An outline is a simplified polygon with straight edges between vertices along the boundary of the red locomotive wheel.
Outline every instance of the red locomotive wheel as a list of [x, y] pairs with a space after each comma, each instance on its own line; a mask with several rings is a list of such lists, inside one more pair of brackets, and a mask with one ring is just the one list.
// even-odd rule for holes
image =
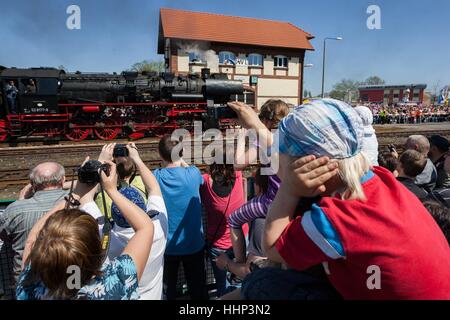
[[79, 123], [81, 124], [69, 124], [66, 128], [65, 133], [65, 137], [70, 140], [72, 141], [76, 141], [77, 142], [85, 140], [90, 134], [92, 129], [88, 128], [82, 128], [76, 127], [74, 128], [70, 126], [73, 125], [83, 125], [83, 123]]
[[96, 137], [102, 140], [112, 140], [116, 138], [120, 133], [122, 128], [118, 127], [106, 127], [108, 126], [117, 125], [117, 122], [110, 120], [106, 120], [102, 123], [104, 123], [105, 127], [101, 127], [97, 128], [94, 129], [94, 133]]
[[8, 132], [6, 128], [0, 127], [0, 142], [5, 142], [8, 138]]

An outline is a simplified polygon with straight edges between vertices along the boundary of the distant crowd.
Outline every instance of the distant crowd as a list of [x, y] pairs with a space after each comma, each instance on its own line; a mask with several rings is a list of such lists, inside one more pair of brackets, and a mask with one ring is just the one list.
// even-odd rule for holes
[[389, 105], [368, 104], [367, 106], [372, 110], [374, 118], [374, 124], [412, 124], [445, 122], [450, 120], [450, 110], [449, 106], [439, 105], [432, 105], [428, 106], [403, 104], [395, 105]]
[[[378, 121], [398, 121], [393, 112], [411, 113], [413, 109], [399, 109], [370, 106], [353, 107], [339, 100], [323, 99], [307, 103], [289, 112], [289, 106], [281, 100], [269, 100], [258, 111], [238, 101], [228, 104], [238, 115], [243, 130], [256, 130], [260, 136], [256, 144], [240, 139], [232, 164], [226, 164], [227, 150], [215, 155], [216, 162], [210, 164], [204, 173], [184, 160], [180, 141], [163, 136], [158, 147], [162, 167], [152, 171], [148, 169], [136, 144], [105, 144], [97, 160], [87, 158], [80, 166], [77, 177], [73, 180], [61, 165], [51, 161], [40, 164], [31, 170], [29, 183], [20, 193], [19, 199], [0, 214], [0, 298], [24, 300], [131, 300], [173, 300], [180, 297], [179, 278], [181, 264], [190, 299], [297, 300], [386, 299], [450, 299], [450, 172], [449, 141], [443, 136], [409, 136], [401, 155], [393, 146], [381, 151], [372, 124]], [[253, 165], [261, 155], [280, 164], [277, 171], [269, 165]], [[211, 264], [214, 276], [214, 289], [208, 286], [206, 275], [207, 264]], [[252, 188], [246, 188], [244, 171], [251, 174]], [[12, 250], [12, 264], [5, 263], [5, 250]], [[4, 277], [11, 268], [13, 279]], [[254, 190], [247, 199], [248, 189]]]

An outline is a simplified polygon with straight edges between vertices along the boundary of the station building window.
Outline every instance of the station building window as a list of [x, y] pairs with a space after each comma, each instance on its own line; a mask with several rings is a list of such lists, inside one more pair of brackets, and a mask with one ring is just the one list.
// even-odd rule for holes
[[248, 57], [248, 65], [251, 66], [263, 66], [263, 56], [259, 54], [249, 54]]
[[279, 68], [287, 68], [288, 66], [288, 60], [286, 56], [275, 56], [274, 59], [274, 67]]
[[195, 52], [190, 52], [188, 53], [189, 57], [189, 63], [201, 63], [203, 62], [199, 54]]
[[236, 57], [234, 53], [226, 51], [223, 51], [219, 53], [219, 64], [235, 65]]

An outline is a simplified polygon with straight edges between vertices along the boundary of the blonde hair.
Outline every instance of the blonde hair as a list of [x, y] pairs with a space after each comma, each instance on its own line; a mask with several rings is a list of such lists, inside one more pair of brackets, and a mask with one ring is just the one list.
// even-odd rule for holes
[[81, 270], [81, 286], [86, 285], [90, 281], [93, 276], [100, 275], [103, 258], [101, 243], [96, 220], [88, 214], [78, 209], [65, 209], [57, 212], [49, 217], [39, 234], [26, 263], [31, 265], [30, 272], [24, 281], [25, 285], [34, 284], [41, 280], [48, 290], [48, 297], [56, 299], [71, 299], [75, 297], [79, 288], [75, 289], [67, 287], [67, 280], [70, 275], [67, 271], [69, 266], [78, 266]]
[[371, 166], [370, 162], [364, 152], [361, 152], [355, 156], [346, 159], [338, 160], [338, 167], [339, 175], [344, 185], [344, 189], [341, 193], [342, 200], [361, 200], [365, 201], [366, 199], [361, 183], [361, 178], [370, 170]]

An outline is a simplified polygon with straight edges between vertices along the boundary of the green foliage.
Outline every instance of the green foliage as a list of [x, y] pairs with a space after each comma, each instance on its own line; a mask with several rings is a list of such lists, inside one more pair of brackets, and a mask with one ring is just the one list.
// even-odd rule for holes
[[333, 90], [329, 94], [330, 97], [335, 99], [347, 101], [350, 100], [355, 100], [359, 99], [359, 92], [358, 87], [366, 85], [384, 85], [386, 81], [377, 76], [372, 76], [361, 82], [349, 79], [344, 79], [334, 85]]
[[143, 60], [145, 61], [138, 62], [132, 65], [131, 67], [131, 71], [144, 72], [155, 72], [159, 73], [164, 71], [165, 69], [165, 65], [164, 61], [153, 61]]
[[362, 83], [365, 85], [384, 85], [385, 83], [385, 81], [379, 77], [377, 76], [372, 76], [368, 78]]

